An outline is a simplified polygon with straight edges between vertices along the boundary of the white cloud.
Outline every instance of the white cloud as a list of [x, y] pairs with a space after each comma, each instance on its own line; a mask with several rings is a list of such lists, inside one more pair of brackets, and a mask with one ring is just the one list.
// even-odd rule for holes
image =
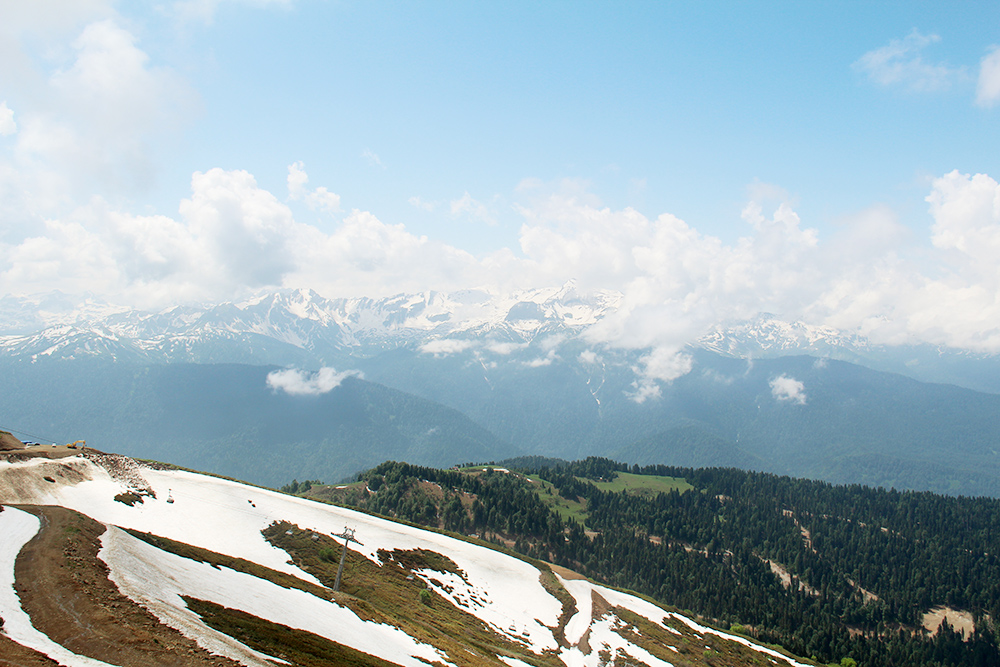
[[591, 365], [603, 362], [601, 358], [595, 351], [588, 349], [581, 352], [578, 356], [578, 360], [582, 363], [589, 364]]
[[281, 391], [291, 395], [319, 395], [327, 393], [337, 387], [348, 377], [354, 377], [363, 378], [363, 372], [356, 370], [337, 372], [333, 367], [324, 367], [314, 373], [310, 373], [297, 369], [286, 369], [269, 373], [266, 378], [267, 386], [276, 392]]
[[679, 351], [663, 347], [656, 347], [651, 353], [640, 358], [640, 362], [643, 366], [643, 375], [649, 378], [668, 382], [687, 374], [693, 368], [693, 360], [690, 356]]
[[369, 165], [374, 166], [380, 167], [384, 170], [386, 168], [379, 156], [375, 153], [369, 148], [365, 148], [361, 155], [367, 161]]
[[0, 136], [9, 136], [13, 134], [18, 130], [14, 119], [14, 113], [7, 105], [6, 101], [0, 103]]
[[531, 368], [536, 368], [550, 366], [555, 360], [560, 359], [556, 353], [555, 349], [550, 349], [544, 356], [535, 358], [525, 362], [522, 364]]
[[906, 38], [893, 40], [887, 45], [866, 53], [853, 64], [854, 69], [864, 72], [870, 80], [884, 86], [899, 86], [914, 92], [931, 92], [945, 90], [954, 82], [966, 76], [965, 68], [954, 68], [942, 63], [929, 63], [924, 60], [921, 54], [926, 47], [941, 40], [937, 34], [924, 35], [914, 28]]
[[408, 203], [412, 206], [428, 212], [432, 212], [436, 208], [436, 204], [433, 202], [428, 202], [423, 200], [418, 196], [413, 196], [408, 199]]
[[0, 115], [4, 132], [17, 134], [10, 151], [0, 158], [5, 181], [15, 180], [23, 205], [10, 200], [0, 203], [33, 212], [35, 220], [14, 220], [5, 209], [6, 224], [39, 229], [41, 218], [64, 215], [96, 195], [112, 199], [144, 192], [155, 179], [157, 147], [169, 141], [197, 108], [197, 96], [186, 82], [170, 68], [155, 65], [124, 24], [105, 3], [81, 2], [77, 8], [50, 1], [24, 4], [66, 14], [60, 19], [42, 19], [32, 13], [14, 11], [15, 24], [24, 27], [35, 39], [44, 34], [44, 49], [22, 40], [18, 28], [0, 27], [0, 60], [5, 64], [0, 83], [27, 94], [20, 97], [16, 127], [8, 106]]
[[492, 353], [506, 356], [526, 347], [527, 345], [522, 343], [500, 342], [491, 342], [486, 345], [486, 349]]
[[436, 339], [423, 344], [419, 349], [422, 353], [431, 354], [435, 356], [448, 356], [453, 354], [457, 354], [470, 349], [476, 347], [477, 342], [469, 340], [447, 339]]
[[647, 400], [660, 398], [662, 394], [660, 386], [656, 383], [647, 379], [635, 380], [631, 385], [634, 390], [626, 394], [629, 399], [636, 403], [641, 404], [646, 402]]
[[631, 399], [640, 403], [650, 398], [660, 396], [659, 382], [670, 382], [689, 373], [693, 367], [693, 361], [692, 357], [668, 345], [656, 345], [649, 354], [639, 357], [640, 366], [633, 369], [639, 378], [635, 387], [636, 391], [629, 395]]
[[803, 383], [784, 374], [771, 380], [769, 384], [772, 395], [778, 402], [788, 402], [800, 405], [805, 405], [807, 401], [807, 397], [805, 392]]
[[1000, 46], [993, 46], [987, 54], [981, 61], [977, 85], [977, 104], [989, 108], [995, 106], [1000, 99]]
[[259, 287], [282, 284], [282, 277], [295, 267], [294, 238], [305, 227], [294, 222], [291, 212], [270, 193], [257, 187], [255, 179], [245, 171], [226, 172], [220, 169], [213, 169], [205, 173], [195, 173], [192, 179], [193, 197], [180, 203], [180, 211], [190, 231], [213, 259], [222, 280], [231, 281], [234, 286]]
[[[885, 344], [924, 342], [986, 352], [1000, 352], [1000, 273], [1000, 185], [988, 175], [953, 172], [933, 181], [928, 199], [932, 245], [920, 249], [916, 263], [911, 238], [890, 209], [878, 205], [841, 222], [832, 236], [821, 240], [786, 201], [766, 206], [752, 201], [744, 209], [745, 233], [731, 244], [701, 233], [673, 215], [648, 218], [633, 209], [611, 210], [573, 184], [521, 186], [535, 199], [522, 207], [521, 256], [504, 248], [482, 258], [382, 221], [366, 211], [353, 210], [330, 231], [297, 221], [288, 206], [258, 184], [248, 172], [214, 169], [192, 175], [190, 197], [180, 203], [178, 216], [136, 215], [96, 197], [67, 213], [37, 218], [31, 233], [0, 238], [0, 293], [30, 293], [59, 289], [70, 292], [91, 291], [126, 304], [154, 309], [184, 302], [229, 300], [261, 288], [310, 287], [327, 296], [386, 296], [430, 290], [446, 292], [478, 286], [496, 294], [574, 281], [581, 295], [607, 289], [620, 294], [619, 307], [585, 332], [587, 344], [644, 351], [634, 398], [645, 400], [655, 395], [658, 386], [690, 370], [682, 348], [720, 322], [746, 319], [762, 312], [853, 331]], [[298, 162], [288, 168], [289, 196], [304, 198], [321, 189], [310, 189], [304, 168]], [[433, 354], [458, 353], [468, 341], [441, 341], [423, 351]], [[541, 362], [560, 340], [541, 340]], [[5, 182], [21, 185], [16, 169]], [[3, 211], [18, 210], [0, 196]], [[19, 113], [18, 136], [25, 130]], [[768, 188], [768, 198], [782, 192]]]
[[492, 226], [497, 224], [497, 220], [486, 205], [476, 200], [466, 191], [461, 198], [450, 201], [450, 211], [453, 216], [457, 216], [464, 215], [480, 221]]
[[340, 209], [340, 196], [331, 192], [325, 187], [319, 187], [311, 190], [306, 187], [308, 176], [304, 169], [304, 164], [300, 161], [288, 166], [287, 184], [290, 198], [294, 201], [304, 201], [311, 210], [322, 210], [332, 214]]

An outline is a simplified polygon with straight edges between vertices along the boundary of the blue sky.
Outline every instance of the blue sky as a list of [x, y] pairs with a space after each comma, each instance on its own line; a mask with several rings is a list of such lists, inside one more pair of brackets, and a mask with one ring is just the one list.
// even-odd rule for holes
[[[994, 3], [720, 2], [657, 3], [383, 2], [192, 0], [124, 3], [111, 0], [0, 1], [0, 293], [90, 292], [113, 301], [154, 309], [180, 302], [224, 300], [275, 287], [311, 287], [330, 297], [486, 286], [499, 292], [578, 281], [582, 290], [610, 289], [625, 293], [628, 313], [684, 323], [669, 341], [693, 335], [712, 322], [766, 312], [858, 331], [891, 343], [921, 341], [1000, 352], [997, 263], [1000, 259], [1000, 206], [996, 188], [1000, 99], [1000, 13]], [[629, 320], [630, 344], [646, 344], [661, 335], [656, 324]]]
[[[1000, 40], [1000, 13], [984, 4], [871, 6], [860, 3], [656, 3], [626, 5], [612, 3], [506, 3], [486, 9], [481, 3], [311, 3], [259, 9], [221, 4], [211, 26], [191, 26], [184, 55], [205, 110], [187, 134], [179, 175], [213, 166], [248, 169], [263, 183], [278, 189], [287, 163], [303, 160], [313, 181], [330, 184], [350, 207], [359, 207], [433, 235], [442, 234], [476, 253], [514, 240], [519, 221], [509, 208], [522, 179], [581, 179], [608, 207], [634, 206], [648, 216], [670, 211], [701, 230], [731, 239], [743, 232], [739, 213], [755, 181], [786, 189], [810, 223], [821, 227], [880, 201], [898, 207], [918, 229], [928, 226], [924, 198], [930, 178], [951, 171], [988, 172], [997, 153], [997, 112], [974, 105], [978, 64], [991, 44]], [[880, 85], [854, 64], [865, 54], [915, 32], [940, 39], [907, 56], [959, 71], [932, 91], [914, 90], [914, 81]], [[468, 229], [458, 221], [414, 210], [408, 199], [446, 203], [465, 194], [487, 205], [504, 229]], [[378, 156], [381, 167], [362, 157], [367, 150]]]

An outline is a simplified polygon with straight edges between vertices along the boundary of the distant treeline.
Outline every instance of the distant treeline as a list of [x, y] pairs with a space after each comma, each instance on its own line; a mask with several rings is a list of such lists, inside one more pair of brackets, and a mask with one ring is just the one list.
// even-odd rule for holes
[[[998, 623], [1000, 613], [1000, 501], [848, 486], [728, 469], [696, 469], [661, 466], [634, 467], [597, 457], [573, 463], [532, 457], [500, 464], [523, 475], [490, 472], [474, 474], [388, 462], [360, 475], [370, 491], [355, 488], [337, 499], [367, 510], [512, 544], [517, 551], [577, 570], [599, 581], [644, 593], [665, 604], [691, 611], [724, 626], [735, 626], [761, 640], [781, 644], [797, 654], [829, 662], [851, 657], [864, 667], [999, 666]], [[696, 488], [690, 492], [635, 493], [602, 490], [592, 482], [613, 480], [619, 472], [683, 478]], [[971, 613], [976, 630], [964, 637], [945, 623], [934, 637], [920, 628], [924, 612], [940, 605]], [[584, 521], [561, 517], [545, 499], [551, 493], [582, 503]], [[789, 573], [790, 586], [773, 573], [771, 563]], [[426, 481], [442, 487], [430, 493]], [[550, 484], [527, 480], [529, 474]]]

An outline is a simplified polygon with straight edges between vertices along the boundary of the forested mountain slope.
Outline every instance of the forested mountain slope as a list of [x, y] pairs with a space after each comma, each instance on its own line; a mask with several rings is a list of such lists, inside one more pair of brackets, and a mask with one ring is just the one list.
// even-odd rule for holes
[[85, 438], [92, 446], [114, 448], [130, 456], [161, 460], [263, 484], [280, 484], [295, 476], [338, 480], [391, 457], [429, 465], [446, 466], [462, 460], [503, 458], [519, 451], [453, 409], [355, 377], [345, 377], [339, 386], [319, 395], [292, 395], [268, 386], [267, 377], [276, 367], [182, 364], [149, 366], [80, 361], [3, 365], [0, 369], [10, 390], [0, 391], [0, 424], [26, 432], [35, 438], [63, 443]]
[[[174, 364], [140, 365], [94, 359], [0, 361], [0, 371], [16, 390], [0, 394], [0, 425], [51, 440], [113, 443], [131, 455], [172, 460], [193, 467], [273, 485], [304, 476], [332, 482], [388, 459], [441, 467], [465, 460], [494, 460], [521, 453], [572, 459], [593, 455], [610, 456], [628, 463], [736, 467], [825, 480], [961, 495], [1000, 495], [1000, 395], [923, 382], [834, 360], [798, 356], [750, 361], [691, 350], [691, 371], [640, 397], [634, 374], [641, 352], [592, 351], [580, 341], [567, 341], [545, 353], [543, 341], [494, 353], [482, 346], [442, 354], [401, 347], [321, 371], [343, 384], [318, 387], [316, 371], [295, 371], [313, 393], [292, 394], [268, 385], [268, 376], [280, 370], [272, 366]], [[262, 451], [269, 452], [266, 466], [259, 463]]]
[[797, 653], [833, 662], [847, 656], [866, 666], [1000, 665], [998, 642], [1000, 611], [1000, 501], [846, 486], [729, 469], [631, 468], [602, 458], [573, 463], [533, 460], [510, 462], [536, 466], [521, 472], [490, 466], [444, 471], [388, 462], [362, 475], [360, 484], [338, 489], [313, 485], [308, 494], [424, 523], [474, 533], [512, 546], [521, 552], [576, 569], [600, 581], [629, 588], [678, 605], [724, 625], [732, 624], [760, 639], [781, 643]]
[[469, 351], [442, 357], [400, 349], [358, 363], [366, 377], [457, 409], [498, 436], [529, 453], [571, 459], [592, 455], [611, 456], [630, 463], [741, 467], [841, 483], [859, 483], [953, 494], [1000, 496], [1000, 397], [949, 385], [931, 384], [838, 361], [804, 356], [748, 361], [692, 349], [692, 371], [660, 386], [657, 394], [638, 402], [633, 371], [640, 355], [606, 351], [591, 360], [583, 344], [567, 342], [548, 364], [532, 365], [539, 352], [521, 351], [501, 361]]

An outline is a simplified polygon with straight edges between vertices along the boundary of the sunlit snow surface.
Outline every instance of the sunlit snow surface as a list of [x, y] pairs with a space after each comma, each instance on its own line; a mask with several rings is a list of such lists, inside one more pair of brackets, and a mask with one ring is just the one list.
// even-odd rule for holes
[[[534, 652], [555, 651], [569, 667], [598, 665], [598, 650], [622, 651], [648, 665], [670, 665], [631, 643], [618, 632], [625, 624], [611, 613], [593, 619], [592, 594], [600, 595], [613, 607], [624, 607], [660, 626], [672, 616], [702, 634], [711, 633], [746, 646], [796, 667], [807, 667], [741, 637], [709, 629], [638, 598], [582, 580], [560, 580], [576, 601], [577, 610], [564, 630], [570, 648], [559, 648], [553, 633], [562, 610], [561, 603], [542, 587], [536, 567], [485, 547], [345, 509], [196, 473], [142, 469], [141, 473], [156, 496], [130, 506], [113, 499], [127, 487], [87, 459], [76, 458], [63, 460], [86, 471], [87, 481], [26, 486], [4, 485], [5, 470], [43, 465], [39, 460], [15, 464], [0, 463], [0, 502], [56, 504], [71, 508], [109, 525], [135, 529], [257, 563], [317, 584], [315, 578], [291, 564], [289, 554], [269, 544], [260, 532], [276, 521], [288, 521], [304, 529], [330, 535], [352, 527], [360, 543], [349, 547], [379, 564], [378, 550], [425, 549], [447, 555], [461, 569], [461, 575], [421, 569], [413, 573], [461, 609], [481, 619], [494, 630]], [[147, 607], [165, 623], [191, 637], [206, 648], [249, 665], [260, 665], [265, 657], [204, 625], [183, 603], [179, 596], [186, 595], [244, 611], [267, 620], [305, 630], [399, 664], [424, 664], [419, 659], [448, 663], [445, 655], [391, 627], [361, 620], [347, 609], [299, 590], [288, 590], [252, 576], [177, 557], [113, 529], [104, 534], [101, 556], [109, 565], [112, 579], [126, 595]], [[13, 560], [21, 546], [37, 528], [37, 520], [25, 514], [36, 523], [22, 542], [8, 540], [3, 524], [0, 561], [12, 581]], [[3, 598], [3, 614], [18, 614], [19, 605]], [[3, 511], [13, 530], [25, 521]], [[578, 645], [585, 635], [591, 650], [585, 654]], [[66, 664], [90, 666], [103, 663], [89, 661]], [[508, 665], [522, 664], [511, 658], [502, 658]], [[13, 595], [9, 582], [2, 595]]]
[[29, 617], [23, 610], [14, 588], [14, 570], [16, 558], [22, 547], [39, 531], [40, 520], [33, 515], [14, 508], [6, 507], [0, 514], [0, 616], [3, 620], [3, 632], [12, 640], [22, 645], [43, 653], [66, 667], [109, 667], [107, 663], [73, 653], [33, 627]]
[[147, 607], [163, 622], [195, 640], [205, 649], [249, 665], [267, 667], [265, 656], [206, 626], [196, 614], [187, 609], [180, 595], [186, 595], [245, 612], [263, 619], [304, 630], [404, 666], [425, 667], [426, 663], [414, 657], [451, 664], [434, 648], [416, 641], [396, 627], [362, 620], [348, 609], [296, 589], [287, 589], [268, 581], [223, 567], [217, 568], [160, 550], [116, 528], [110, 528], [102, 538], [103, 545], [99, 557], [109, 564], [110, 577], [123, 593]]
[[[601, 643], [614, 653], [616, 647], [625, 639], [611, 631], [615, 624], [591, 623], [592, 609], [592, 596], [596, 594], [602, 597], [613, 607], [625, 608], [672, 632], [678, 632], [664, 623], [667, 618], [676, 619], [702, 635], [709, 634], [740, 644], [795, 667], [810, 667], [774, 650], [761, 646], [742, 637], [703, 626], [679, 614], [667, 612], [654, 604], [637, 597], [584, 580], [568, 579], [559, 576], [560, 581], [576, 602], [578, 612], [570, 620], [566, 628], [566, 639], [573, 644], [577, 644], [589, 628], [591, 632], [589, 643], [594, 652], [588, 658], [594, 655]], [[622, 645], [631, 656], [652, 665], [668, 664], [650, 655], [646, 658], [633, 651], [638, 647], [626, 646]], [[588, 661], [573, 664], [585, 665], [598, 664]]]

